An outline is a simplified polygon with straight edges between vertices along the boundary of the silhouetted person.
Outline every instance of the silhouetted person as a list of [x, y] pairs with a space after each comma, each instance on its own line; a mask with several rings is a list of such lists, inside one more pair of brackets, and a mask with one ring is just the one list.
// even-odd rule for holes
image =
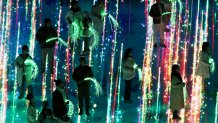
[[96, 30], [99, 36], [100, 38], [103, 30], [103, 28], [104, 16], [106, 15], [105, 12], [104, 2], [102, 0], [98, 0], [96, 4], [93, 6], [91, 11], [93, 22], [94, 29]]
[[29, 102], [27, 110], [27, 123], [36, 123], [36, 109], [34, 101], [34, 97], [33, 94], [28, 94], [26, 98]]
[[158, 47], [157, 46], [158, 35], [159, 35], [160, 43], [161, 47], [166, 47], [166, 45], [164, 43], [164, 30], [166, 26], [164, 22], [164, 18], [163, 20], [162, 15], [165, 11], [166, 12], [164, 8], [164, 4], [160, 2], [162, 1], [160, 0], [156, 0], [156, 3], [152, 5], [151, 9], [150, 10], [149, 14], [153, 19], [153, 36], [154, 44], [154, 48]]
[[78, 90], [79, 109], [80, 109], [79, 115], [82, 115], [83, 113], [83, 101], [85, 97], [85, 102], [86, 114], [87, 116], [91, 115], [89, 113], [90, 101], [90, 82], [89, 80], [85, 80], [85, 78], [92, 77], [93, 77], [93, 73], [91, 68], [86, 64], [86, 60], [85, 57], [80, 57], [79, 62], [80, 60], [80, 65], [74, 70], [72, 78], [73, 78], [73, 80], [77, 82]]
[[205, 90], [205, 79], [210, 78], [210, 65], [209, 60], [211, 56], [210, 53], [209, 44], [208, 42], [204, 42], [202, 46], [202, 51], [200, 53], [200, 57], [199, 64], [197, 68], [197, 72], [196, 74], [201, 77], [202, 77], [202, 92], [206, 91]]
[[56, 85], [56, 89], [53, 93], [52, 97], [53, 107], [53, 112], [56, 118], [60, 118], [61, 117], [68, 112], [67, 105], [69, 102], [67, 101], [67, 97], [65, 89], [65, 85], [63, 81], [60, 79], [56, 80], [55, 81]]
[[17, 68], [17, 79], [18, 85], [20, 96], [17, 98], [22, 99], [24, 96], [24, 94], [26, 90], [25, 85], [25, 81], [26, 83], [27, 88], [28, 86], [28, 92], [29, 94], [32, 93], [32, 68], [33, 68], [31, 64], [25, 64], [25, 61], [28, 60], [32, 60], [32, 58], [29, 54], [29, 49], [27, 45], [23, 45], [22, 48], [22, 54], [21, 54], [17, 57], [15, 61], [15, 65]]
[[71, 43], [74, 43], [70, 45], [72, 46], [70, 47], [73, 47], [73, 45], [76, 50], [75, 49], [75, 53], [80, 55], [81, 51], [81, 47], [80, 47], [75, 44], [80, 43], [80, 39], [82, 35], [82, 27], [83, 13], [77, 1], [73, 0], [74, 1], [71, 1], [70, 5], [70, 9], [66, 14], [65, 19], [68, 24], [68, 37], [70, 37]]
[[53, 66], [54, 58], [54, 49], [57, 39], [54, 39], [49, 41], [48, 40], [56, 37], [57, 38], [57, 32], [51, 25], [51, 20], [48, 18], [47, 17], [44, 21], [44, 26], [40, 27], [36, 34], [36, 38], [39, 43], [41, 47], [42, 58], [41, 63], [41, 72], [43, 73], [45, 72], [46, 62], [46, 57], [48, 54], [48, 62], [50, 73], [53, 74], [53, 68], [54, 64]]
[[122, 72], [123, 78], [125, 81], [125, 86], [124, 97], [124, 101], [127, 103], [132, 103], [131, 96], [131, 86], [132, 80], [135, 76], [135, 69], [137, 68], [134, 68], [135, 64], [136, 66], [135, 61], [132, 56], [132, 50], [133, 49], [129, 48], [125, 50], [124, 56], [122, 62]]
[[167, 13], [163, 15], [164, 23], [165, 23], [165, 27], [164, 31], [166, 32], [170, 32], [170, 28], [169, 30], [170, 26], [169, 24], [171, 16], [172, 12], [171, 14], [172, 8], [172, 3], [168, 0], [167, 0], [164, 2], [164, 6], [165, 10]]
[[[88, 12], [86, 10], [83, 14], [82, 25], [82, 39], [84, 42], [84, 50], [82, 52], [83, 55], [86, 55], [90, 53], [90, 49], [88, 48], [90, 47], [89, 43], [90, 45], [91, 33], [89, 28], [92, 26], [92, 19], [90, 17]], [[77, 46], [82, 47], [82, 43], [81, 41], [77, 43], [80, 44]]]
[[41, 123], [42, 123], [43, 120], [46, 119], [46, 110], [49, 109], [50, 109], [48, 103], [48, 101], [43, 101], [42, 104], [42, 110], [39, 115], [38, 118], [38, 122]]
[[45, 110], [45, 117], [46, 115], [45, 119], [42, 120], [42, 123], [59, 123], [57, 119], [54, 118], [52, 110], [48, 108], [48, 109]]
[[171, 80], [171, 84], [170, 101], [170, 108], [172, 112], [173, 110], [173, 119], [176, 120], [181, 120], [181, 119], [178, 114], [179, 111], [184, 108], [184, 102], [183, 87], [185, 86], [185, 82], [184, 84], [181, 76], [179, 72], [180, 70], [178, 65], [173, 65], [172, 67]]

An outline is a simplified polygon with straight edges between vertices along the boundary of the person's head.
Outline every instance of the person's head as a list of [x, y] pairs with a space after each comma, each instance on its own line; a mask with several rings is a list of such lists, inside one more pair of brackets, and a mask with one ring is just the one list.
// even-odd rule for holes
[[102, 6], [100, 5], [104, 5], [104, 1], [102, 0], [98, 0], [96, 4]]
[[176, 64], [172, 66], [172, 73], [179, 73], [180, 69], [179, 65]]
[[157, 3], [161, 2], [161, 0], [156, 0], [156, 4]]
[[84, 58], [83, 56], [79, 58], [80, 65], [85, 66], [86, 65], [86, 61], [85, 56]]
[[78, 1], [72, 0], [74, 1], [71, 1], [70, 5], [71, 9], [73, 12], [77, 12], [81, 10], [81, 9], [78, 4]]
[[56, 85], [57, 86], [63, 89], [65, 88], [65, 84], [64, 83], [61, 79], [56, 79], [58, 80], [54, 80], [54, 81]]
[[27, 95], [26, 99], [30, 101], [31, 102], [33, 102], [34, 98], [33, 93], [32, 95], [31, 93]]
[[88, 11], [84, 11], [84, 13], [83, 13], [85, 18], [89, 18], [89, 12]]
[[44, 20], [44, 24], [46, 27], [50, 27], [51, 25], [51, 19], [47, 18], [45, 19]]
[[209, 42], [204, 42], [202, 46], [202, 51], [205, 52], [209, 52]]
[[48, 109], [45, 110], [46, 118], [47, 116], [50, 117], [53, 115], [52, 110], [48, 108]]
[[127, 57], [132, 57], [132, 49], [131, 48], [127, 48], [124, 53], [124, 59], [129, 58]]
[[48, 105], [48, 101], [44, 101], [43, 100], [42, 105], [43, 110], [45, 108], [46, 110], [49, 106]]
[[23, 45], [22, 48], [22, 54], [28, 54], [29, 50], [28, 46], [27, 45]]

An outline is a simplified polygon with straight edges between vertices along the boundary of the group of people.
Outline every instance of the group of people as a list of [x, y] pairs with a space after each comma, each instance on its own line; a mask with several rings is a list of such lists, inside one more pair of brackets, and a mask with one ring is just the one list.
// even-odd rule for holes
[[[90, 51], [89, 46], [90, 39], [89, 28], [92, 25], [100, 36], [101, 34], [103, 25], [103, 21], [104, 3], [100, 0], [99, 0], [92, 10], [92, 20], [87, 11], [82, 12], [80, 7], [78, 5], [77, 1], [72, 1], [70, 11], [66, 15], [66, 20], [69, 25], [69, 36], [73, 43], [73, 48], [77, 48], [81, 49], [82, 39], [85, 45], [83, 51], [78, 50], [79, 54], [79, 60], [80, 64], [74, 71], [72, 75], [72, 79], [77, 83], [78, 89], [79, 112], [78, 115], [82, 115], [84, 110], [84, 100], [85, 102], [85, 112], [87, 116], [90, 116], [89, 109], [90, 111], [90, 80], [85, 79], [89, 77], [94, 77], [92, 70], [86, 63], [86, 59], [85, 54], [89, 54]], [[43, 102], [43, 108], [37, 120], [36, 115], [36, 110], [33, 93], [32, 86], [32, 66], [24, 62], [27, 60], [33, 60], [29, 53], [28, 54], [29, 49], [27, 45], [23, 45], [22, 49], [22, 53], [17, 57], [15, 61], [15, 65], [17, 68], [17, 72], [18, 74], [17, 79], [20, 94], [18, 98], [21, 99], [24, 97], [25, 91], [25, 81], [28, 88], [28, 91], [26, 99], [29, 100], [29, 104], [27, 112], [28, 118], [28, 123], [42, 122], [40, 123], [54, 122], [58, 120], [65, 122], [73, 122], [67, 115], [69, 102], [68, 97], [66, 93], [65, 87], [65, 83], [60, 79], [54, 81], [56, 84], [56, 89], [52, 95], [52, 102], [53, 112], [46, 101]], [[44, 26], [40, 27], [36, 34], [36, 38], [39, 43], [41, 47], [42, 58], [41, 67], [41, 73], [44, 74], [46, 65], [46, 58], [48, 54], [48, 61], [50, 73], [53, 74], [54, 48], [57, 40], [57, 32], [51, 25], [51, 21], [48, 17], [44, 21]], [[164, 31], [169, 32], [170, 30], [167, 26], [169, 23], [170, 18], [170, 14], [163, 14], [166, 12], [170, 13], [171, 9], [169, 1], [164, 5], [160, 0], [156, 0], [156, 2], [151, 8], [149, 15], [153, 18], [154, 40], [154, 47], [157, 47], [158, 34], [160, 34], [160, 45], [163, 47], [167, 47], [164, 43]], [[172, 65], [171, 83], [170, 109], [171, 109], [173, 113], [173, 119], [180, 120], [178, 113], [180, 109], [184, 108], [183, 89], [185, 85], [179, 72], [179, 65]], [[122, 76], [125, 81], [124, 98], [124, 102], [130, 104], [132, 103], [131, 96], [131, 85], [132, 81], [135, 76], [135, 70], [140, 68], [135, 62], [133, 57], [131, 48], [127, 48], [124, 54], [122, 62]], [[205, 42], [203, 44], [202, 51], [200, 54], [200, 59], [199, 66], [197, 70], [197, 75], [201, 76], [203, 80], [207, 79], [209, 76], [209, 69], [210, 65], [209, 61], [210, 57], [209, 50], [209, 43]], [[204, 88], [204, 80], [202, 84], [203, 90]], [[74, 32], [77, 30], [78, 34]], [[51, 38], [55, 39], [50, 41]], [[77, 42], [78, 46], [75, 46]]]

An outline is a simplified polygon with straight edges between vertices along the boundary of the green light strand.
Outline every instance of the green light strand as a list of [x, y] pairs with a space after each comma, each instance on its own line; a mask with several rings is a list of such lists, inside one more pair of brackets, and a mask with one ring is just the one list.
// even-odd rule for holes
[[98, 81], [94, 78], [86, 77], [88, 78], [83, 79], [85, 80], [89, 80], [93, 82], [95, 87], [96, 93], [96, 95], [97, 97], [103, 93], [103, 91], [101, 87], [101, 86]]
[[217, 123], [218, 119], [218, 93], [217, 91], [216, 104], [215, 115], [215, 119], [214, 123]]
[[62, 44], [67, 47], [68, 46], [67, 42], [65, 42], [62, 38], [56, 37], [52, 37], [54, 38], [51, 38], [47, 40], [46, 39], [46, 43], [52, 42], [56, 40], [57, 40]]
[[78, 39], [79, 37], [79, 27], [77, 23], [75, 22], [73, 22], [70, 26], [71, 30], [73, 30], [72, 35], [71, 33], [69, 34], [72, 39], [71, 41], [74, 41]]
[[95, 48], [98, 44], [99, 40], [99, 36], [96, 30], [92, 27], [89, 28], [89, 29], [91, 33], [93, 36], [93, 42], [91, 46], [91, 49]]
[[109, 14], [108, 18], [109, 16], [109, 18], [112, 22], [115, 28], [119, 27], [119, 24], [115, 18], [110, 14]]
[[28, 66], [31, 65], [29, 66], [33, 67], [33, 71], [31, 72], [33, 72], [32, 77], [32, 79], [35, 79], [37, 77], [38, 73], [38, 68], [37, 64], [32, 60], [29, 59], [25, 60], [24, 64]]

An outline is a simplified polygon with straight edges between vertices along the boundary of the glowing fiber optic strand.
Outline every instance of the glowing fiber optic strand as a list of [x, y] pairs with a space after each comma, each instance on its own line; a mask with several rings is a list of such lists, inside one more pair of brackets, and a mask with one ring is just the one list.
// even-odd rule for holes
[[79, 37], [79, 29], [78, 25], [74, 22], [70, 25], [69, 24], [69, 28], [72, 28], [70, 29], [74, 31], [70, 32], [69, 33], [71, 39], [71, 43], [72, 42], [76, 41]]
[[32, 76], [31, 78], [34, 79], [37, 77], [38, 73], [38, 67], [36, 63], [32, 60], [26, 59], [28, 60], [25, 60], [24, 64], [28, 66], [32, 66], [33, 69]]
[[[120, 106], [120, 93], [121, 79], [122, 63], [122, 59], [123, 47], [123, 43], [121, 43], [120, 54], [118, 69], [118, 71], [116, 77], [116, 82], [114, 92], [114, 97], [112, 111], [112, 115], [113, 119], [112, 117], [112, 121], [113, 123], [115, 118], [115, 122], [119, 122], [121, 118], [120, 119], [121, 112], [119, 108]], [[115, 115], [116, 112], [116, 117]]]
[[98, 96], [103, 93], [101, 86], [98, 81], [94, 78], [86, 78], [83, 80], [89, 80], [93, 82], [95, 87], [96, 92], [96, 96]]
[[4, 59], [3, 62], [2, 66], [3, 68], [1, 78], [2, 76], [2, 84], [1, 82], [2, 86], [1, 91], [2, 92], [1, 105], [1, 112], [0, 121], [4, 123], [6, 118], [6, 114], [7, 102], [8, 99], [7, 94], [7, 88], [8, 84], [7, 86], [8, 81], [7, 76], [7, 65], [8, 57], [7, 53], [4, 53], [3, 58]]
[[72, 116], [74, 113], [74, 106], [72, 102], [68, 100], [69, 102], [68, 106], [69, 104], [68, 115], [68, 116], [72, 117]]
[[67, 47], [68, 45], [63, 39], [58, 37], [53, 37], [55, 38], [51, 38], [47, 40], [46, 39], [46, 43], [52, 42], [57, 40], [63, 45]]
[[30, 39], [30, 46], [29, 50], [30, 48], [30, 53], [32, 57], [34, 57], [34, 53], [35, 43], [36, 27], [36, 8], [37, 10], [36, 4], [36, 0], [32, 0], [32, 4], [31, 17], [31, 25], [30, 30], [31, 28]]
[[[104, 16], [103, 21], [104, 19], [103, 24], [103, 32], [102, 36], [101, 40], [102, 38], [101, 46], [102, 46], [101, 50], [99, 54], [100, 54], [100, 63], [99, 68], [101, 71], [100, 75], [101, 75], [100, 81], [103, 82], [104, 68], [104, 55], [105, 47], [104, 49], [105, 41], [106, 27], [106, 18], [105, 17], [107, 16]], [[104, 1], [104, 5], [105, 9], [104, 7], [104, 13], [108, 12], [107, 11], [107, 2], [109, 1], [105, 0]]]
[[[205, 15], [205, 19], [204, 28], [203, 41], [206, 42], [207, 42], [208, 32], [208, 22], [209, 8], [209, 0], [207, 0], [206, 5], [206, 11], [204, 15]], [[202, 14], [202, 16], [203, 16], [203, 15]]]
[[47, 100], [46, 93], [47, 84], [46, 86], [47, 74], [46, 74], [48, 63], [48, 55], [46, 58], [46, 63], [45, 67], [46, 65], [45, 71], [42, 75], [42, 101]]
[[200, 105], [201, 105], [199, 100], [201, 100], [201, 99], [200, 95], [201, 96], [200, 92], [201, 88], [199, 85], [201, 85], [201, 79], [198, 79], [200, 78], [195, 76], [196, 70], [195, 72], [196, 68], [196, 64], [198, 61], [197, 56], [199, 56], [197, 47], [197, 43], [198, 39], [197, 38], [198, 34], [199, 20], [199, 12], [200, 0], [198, 0], [198, 5], [196, 17], [195, 38], [194, 45], [193, 62], [193, 66], [192, 70], [193, 68], [192, 78], [191, 78], [193, 82], [192, 91], [191, 108], [191, 116], [192, 122], [199, 122], [200, 110]]
[[149, 10], [151, 7], [153, 3], [153, 2], [146, 0], [144, 2], [145, 8], [144, 13], [145, 11], [145, 19], [146, 17], [145, 23], [146, 21], [145, 25], [147, 25], [146, 28], [146, 37], [145, 41], [146, 41], [145, 45], [144, 54], [143, 64], [142, 75], [142, 97], [139, 110], [140, 110], [138, 115], [138, 119], [139, 123], [145, 123], [146, 121], [147, 114], [146, 114], [148, 107], [147, 107], [150, 103], [148, 95], [147, 95], [150, 91], [151, 84], [152, 80], [151, 81], [152, 76], [151, 71], [151, 61], [153, 49], [152, 48], [153, 45], [151, 35], [152, 37], [152, 22], [153, 22], [151, 17], [149, 17]]
[[[14, 120], [15, 117], [16, 105], [17, 104], [14, 104], [18, 102], [15, 102], [16, 95], [17, 85], [17, 70], [15, 70], [15, 80], [13, 88], [14, 89], [13, 92], [13, 100], [12, 113], [13, 113], [12, 118], [12, 123], [14, 123], [15, 118]], [[18, 22], [18, 27], [17, 38], [16, 53], [16, 58], [18, 55], [19, 44], [20, 32], [20, 22]]]
[[159, 123], [159, 115], [158, 117], [160, 110], [159, 104], [160, 106], [159, 102], [160, 90], [160, 81], [161, 71], [161, 67], [159, 67], [158, 72], [158, 79], [157, 92], [156, 106], [156, 116], [155, 114], [156, 123]]
[[[55, 86], [54, 79], [57, 79], [58, 63], [59, 59], [58, 61], [58, 42], [56, 42], [55, 47], [54, 54], [54, 58], [53, 65], [54, 63], [53, 72], [55, 74], [52, 74], [51, 79], [51, 86], [52, 84], [51, 88], [51, 91], [54, 91], [56, 87]], [[62, 10], [62, 6], [59, 6], [58, 23], [57, 21], [58, 25], [57, 33], [58, 37], [60, 37], [60, 32], [61, 20]], [[63, 45], [67, 46], [67, 42], [63, 41], [63, 39], [59, 38], [58, 39], [58, 41], [62, 43]]]
[[110, 14], [108, 15], [110, 16], [108, 16], [111, 21], [112, 21], [114, 28], [118, 28], [119, 26], [119, 24], [115, 18]]
[[1, 101], [1, 112], [0, 121], [4, 123], [5, 121], [6, 116], [7, 100], [8, 100], [7, 95], [7, 89], [8, 83], [7, 72], [8, 54], [8, 44], [10, 40], [11, 18], [12, 4], [12, 0], [7, 0], [6, 5], [6, 13], [3, 12], [3, 20], [6, 20], [1, 22], [6, 24], [4, 26], [2, 29], [3, 29], [3, 36], [2, 34], [3, 39], [1, 41], [1, 60], [0, 62], [2, 66], [0, 66], [2, 69], [1, 71], [2, 73], [0, 77], [0, 78], [2, 81], [2, 83], [0, 83], [2, 87], [1, 88], [1, 94], [2, 92]]
[[[115, 52], [117, 40], [117, 29], [115, 26], [114, 31], [114, 39], [112, 41], [112, 49], [110, 61], [110, 67], [109, 78], [110, 76], [109, 81], [109, 85], [110, 83], [109, 88], [110, 88], [109, 91], [109, 96], [107, 102], [107, 112], [106, 123], [110, 123], [112, 118], [111, 117], [111, 110], [112, 96], [113, 80], [114, 73], [113, 69], [114, 71], [114, 62]], [[119, 0], [117, 0], [115, 5], [116, 7], [116, 20], [118, 19], [119, 5]]]
[[216, 102], [215, 115], [215, 119], [214, 123], [217, 123], [218, 121], [218, 93], [217, 91]]
[[95, 48], [98, 44], [99, 40], [99, 38], [98, 34], [94, 28], [92, 27], [89, 28], [89, 29], [91, 33], [93, 36], [93, 42], [91, 46], [91, 49]]
[[16, 27], [18, 22], [19, 9], [19, 0], [17, 0], [16, 3]]
[[29, 6], [28, 8], [29, 4], [29, 2], [30, 1], [26, 0], [25, 6], [26, 14], [26, 20], [28, 20], [28, 12]]

